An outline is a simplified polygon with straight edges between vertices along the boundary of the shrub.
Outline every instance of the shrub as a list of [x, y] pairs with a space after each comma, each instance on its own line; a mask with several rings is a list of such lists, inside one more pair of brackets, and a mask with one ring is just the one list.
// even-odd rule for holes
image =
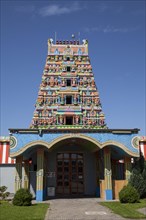
[[121, 203], [134, 203], [139, 202], [139, 195], [137, 191], [134, 187], [129, 184], [128, 185], [123, 187], [123, 188], [119, 193], [119, 199]]
[[[134, 168], [133, 168], [129, 183], [137, 190], [140, 196], [140, 198], [146, 198], [146, 160], [143, 164], [142, 162], [143, 162], [141, 158], [143, 157], [141, 157]], [[141, 165], [142, 163], [143, 165], [143, 166]]]
[[5, 191], [7, 190], [7, 187], [6, 186], [1, 186], [0, 189], [0, 197], [3, 201], [4, 200], [8, 197], [10, 193]]
[[29, 191], [28, 189], [24, 189], [22, 188], [18, 190], [15, 195], [13, 200], [13, 204], [17, 206], [29, 206], [31, 205], [32, 195]]

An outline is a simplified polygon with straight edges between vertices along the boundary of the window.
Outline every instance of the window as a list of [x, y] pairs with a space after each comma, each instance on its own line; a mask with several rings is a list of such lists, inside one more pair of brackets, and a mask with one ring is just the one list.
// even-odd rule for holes
[[70, 57], [67, 57], [67, 61], [70, 61]]
[[69, 66], [67, 66], [67, 72], [70, 72], [71, 71], [71, 67]]
[[71, 86], [71, 80], [69, 79], [67, 79], [67, 86]]
[[72, 125], [73, 123], [73, 118], [71, 117], [66, 117], [66, 125]]
[[72, 104], [72, 96], [66, 96], [66, 104]]

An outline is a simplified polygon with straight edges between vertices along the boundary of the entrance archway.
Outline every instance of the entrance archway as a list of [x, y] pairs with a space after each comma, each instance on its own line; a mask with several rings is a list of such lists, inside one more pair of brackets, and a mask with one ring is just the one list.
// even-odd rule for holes
[[[130, 157], [128, 154], [128, 150], [125, 150], [125, 146], [119, 143], [112, 141], [105, 142], [101, 143], [90, 137], [85, 135], [79, 134], [65, 134], [55, 139], [51, 142], [47, 142], [39, 140], [37, 141], [31, 142], [24, 146], [20, 153], [18, 150], [14, 155], [19, 155], [16, 160], [16, 167], [19, 167], [17, 177], [23, 175], [19, 171], [22, 165], [20, 167], [20, 158], [22, 154], [24, 167], [25, 165], [25, 160], [29, 160], [32, 151], [32, 166], [34, 170], [29, 171], [35, 172], [36, 180], [32, 180], [34, 185], [36, 181], [36, 197], [37, 201], [42, 201], [46, 197], [48, 189], [53, 187], [57, 193], [55, 195], [69, 196], [76, 195], [76, 196], [85, 195], [99, 196], [104, 198], [108, 200], [113, 198], [112, 169], [112, 159], [114, 159], [115, 155], [126, 157], [124, 168], [125, 179], [128, 180], [130, 173], [129, 168], [131, 163], [130, 161]], [[19, 183], [15, 182], [19, 188], [21, 184], [21, 177], [16, 179], [20, 179]], [[24, 179], [27, 179], [27, 174], [26, 174]], [[26, 183], [28, 186], [28, 179]], [[124, 154], [122, 156], [121, 152]]]
[[[96, 151], [100, 150], [95, 144], [87, 140], [80, 138], [69, 138], [59, 141], [50, 148], [48, 152], [48, 167], [49, 168], [48, 172], [54, 172], [55, 169], [55, 174], [56, 178], [47, 177], [47, 187], [55, 186], [56, 192], [56, 196], [82, 196], [86, 195], [91, 196], [95, 196], [96, 192], [96, 184], [97, 186], [96, 174], [97, 170], [96, 165]], [[49, 158], [53, 158], [51, 161]]]

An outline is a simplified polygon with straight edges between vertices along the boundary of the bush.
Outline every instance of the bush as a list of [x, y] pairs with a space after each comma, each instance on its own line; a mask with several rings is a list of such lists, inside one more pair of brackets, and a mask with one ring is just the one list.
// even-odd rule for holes
[[17, 206], [29, 206], [31, 205], [32, 195], [29, 191], [28, 189], [24, 189], [22, 188], [18, 190], [15, 195], [13, 200], [13, 204]]
[[0, 197], [3, 201], [4, 200], [8, 197], [10, 193], [5, 191], [7, 190], [7, 187], [6, 186], [1, 186], [0, 189]]
[[119, 193], [119, 199], [121, 203], [134, 203], [139, 202], [139, 198], [140, 198], [138, 193], [136, 189], [132, 186], [129, 184], [128, 185], [123, 187], [123, 188]]
[[[137, 190], [140, 196], [140, 198], [146, 198], [146, 160], [143, 164], [143, 166], [141, 165], [142, 163], [143, 162], [141, 158], [143, 157], [141, 157], [134, 168], [133, 168], [129, 183]], [[141, 164], [140, 163], [141, 161]]]

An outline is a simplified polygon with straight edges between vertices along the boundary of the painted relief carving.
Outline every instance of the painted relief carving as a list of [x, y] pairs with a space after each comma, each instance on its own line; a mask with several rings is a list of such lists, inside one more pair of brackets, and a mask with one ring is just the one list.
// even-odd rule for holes
[[42, 81], [40, 85], [38, 96], [35, 106], [35, 110], [33, 116], [32, 122], [30, 128], [37, 128], [41, 129], [54, 128], [59, 128], [66, 127], [74, 128], [74, 126], [79, 126], [82, 128], [106, 128], [105, 119], [102, 109], [99, 97], [98, 91], [95, 84], [94, 76], [92, 72], [92, 68], [88, 54], [88, 40], [83, 40], [83, 44], [81, 44], [74, 42], [70, 45], [70, 41], [63, 43], [65, 41], [57, 41], [57, 44], [53, 44], [53, 40], [49, 38], [48, 43], [49, 48], [48, 49], [49, 53], [47, 57], [45, 66], [42, 77]]

